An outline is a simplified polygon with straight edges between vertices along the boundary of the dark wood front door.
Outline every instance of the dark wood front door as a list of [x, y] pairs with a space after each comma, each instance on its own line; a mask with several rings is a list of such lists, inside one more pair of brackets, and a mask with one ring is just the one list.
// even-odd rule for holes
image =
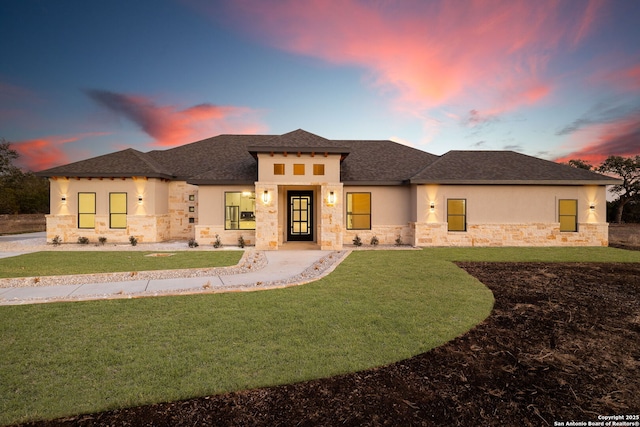
[[313, 226], [313, 191], [287, 191], [288, 207], [288, 222], [287, 241], [314, 241]]

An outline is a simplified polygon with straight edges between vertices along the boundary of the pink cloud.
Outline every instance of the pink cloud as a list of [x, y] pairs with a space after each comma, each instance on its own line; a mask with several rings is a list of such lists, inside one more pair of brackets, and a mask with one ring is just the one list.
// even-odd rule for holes
[[12, 147], [18, 152], [20, 156], [18, 162], [23, 169], [34, 171], [38, 171], [46, 169], [69, 162], [68, 154], [63, 149], [63, 145], [69, 143], [90, 137], [106, 135], [108, 133], [84, 133], [77, 135], [68, 137], [64, 136], [49, 136], [12, 143]]
[[588, 141], [587, 143], [581, 142], [582, 147], [556, 160], [560, 162], [566, 162], [571, 159], [580, 159], [588, 161], [592, 164], [597, 165], [601, 163], [608, 157], [612, 155], [627, 157], [640, 155], [640, 122], [640, 117], [636, 111], [618, 120], [603, 124], [592, 124], [583, 128], [576, 132], [575, 139], [582, 141]]
[[406, 110], [423, 109], [470, 100], [488, 114], [515, 109], [521, 106], [539, 102], [551, 93], [554, 84], [544, 75], [550, 54], [563, 46], [572, 48], [590, 34], [597, 21], [604, 1], [577, 2], [512, 0], [430, 1], [409, 1], [393, 3], [338, 0], [315, 0], [302, 2], [295, 0], [237, 1], [229, 5], [237, 23], [278, 48], [318, 58], [336, 64], [362, 67], [369, 71], [370, 82], [377, 87], [394, 91], [398, 107]]
[[222, 133], [260, 133], [265, 127], [253, 117], [256, 113], [250, 108], [230, 106], [220, 106], [209, 104], [202, 104], [184, 109], [169, 105], [165, 106], [159, 105], [150, 98], [138, 95], [122, 94], [100, 90], [88, 90], [87, 95], [97, 103], [137, 124], [142, 130], [154, 139], [154, 145], [167, 146], [173, 146], [180, 145]]

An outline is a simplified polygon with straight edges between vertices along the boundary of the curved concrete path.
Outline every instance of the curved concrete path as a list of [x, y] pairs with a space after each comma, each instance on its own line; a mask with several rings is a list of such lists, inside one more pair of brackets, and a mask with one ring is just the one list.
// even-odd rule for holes
[[[208, 275], [200, 275], [196, 277], [180, 277], [162, 278], [162, 272], [146, 272], [152, 275], [161, 277], [119, 281], [105, 281], [95, 280], [88, 283], [39, 286], [31, 284], [24, 286], [0, 287], [0, 305], [12, 305], [69, 301], [78, 301], [168, 295], [260, 290], [284, 287], [306, 283], [319, 279], [330, 272], [348, 255], [349, 251], [292, 250], [270, 251], [249, 251], [244, 254], [241, 264], [249, 258], [259, 267], [250, 270], [231, 267], [212, 269], [215, 273]], [[11, 251], [11, 254], [33, 252], [25, 249], [25, 251]], [[3, 252], [0, 247], [0, 259], [3, 253], [9, 255], [9, 251]], [[57, 278], [64, 282], [64, 275]], [[146, 246], [143, 250], [155, 250]], [[235, 270], [231, 274], [227, 269]], [[20, 239], [16, 235], [13, 240]]]

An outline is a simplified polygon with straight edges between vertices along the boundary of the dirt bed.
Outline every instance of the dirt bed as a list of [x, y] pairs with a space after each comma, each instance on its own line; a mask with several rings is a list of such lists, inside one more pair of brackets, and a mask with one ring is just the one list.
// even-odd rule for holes
[[442, 426], [446, 425], [541, 426], [570, 421], [598, 421], [599, 416], [640, 415], [640, 264], [463, 263], [459, 265], [491, 288], [495, 295], [495, 307], [490, 317], [467, 334], [427, 353], [378, 369], [297, 384], [114, 411], [34, 424], [43, 426], [60, 425], [178, 426], [207, 425], [413, 425]]

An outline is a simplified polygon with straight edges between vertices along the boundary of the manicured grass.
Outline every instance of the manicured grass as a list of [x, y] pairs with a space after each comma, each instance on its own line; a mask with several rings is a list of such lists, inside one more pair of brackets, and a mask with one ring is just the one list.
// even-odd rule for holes
[[57, 275], [118, 272], [175, 269], [215, 267], [237, 265], [242, 255], [243, 251], [182, 251], [170, 252], [175, 255], [154, 257], [146, 255], [159, 252], [125, 251], [80, 251], [66, 252], [44, 251], [4, 259], [0, 259], [0, 278], [46, 276]]
[[440, 248], [417, 251], [355, 251], [330, 275], [319, 281], [298, 287], [260, 292], [204, 295], [0, 307], [0, 425], [192, 397], [277, 384], [290, 383], [383, 365], [424, 352], [465, 332], [489, 315], [493, 302], [492, 294], [487, 288], [453, 264], [451, 260], [504, 261], [605, 261], [640, 262], [640, 253], [605, 248], [549, 249], [464, 249]]

